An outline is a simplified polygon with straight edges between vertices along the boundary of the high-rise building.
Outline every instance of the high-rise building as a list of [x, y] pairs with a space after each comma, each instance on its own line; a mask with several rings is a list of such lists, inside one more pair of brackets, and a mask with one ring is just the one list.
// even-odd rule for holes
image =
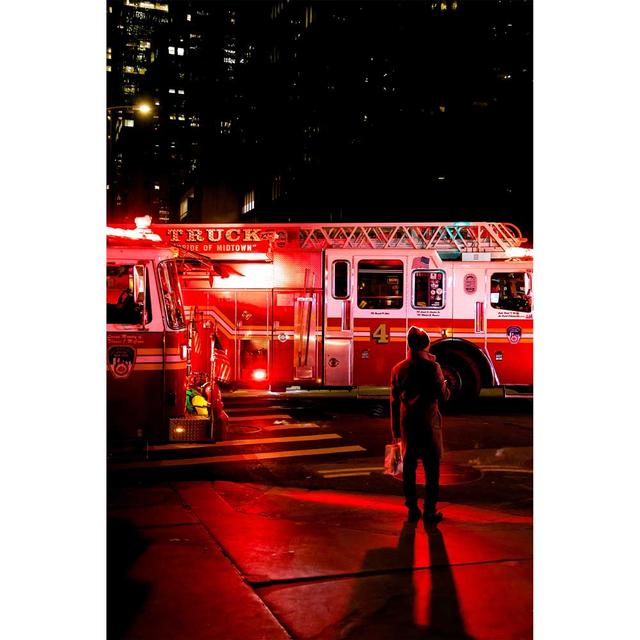
[[[238, 125], [234, 105], [235, 66], [237, 62], [235, 9], [227, 4], [181, 1], [152, 2], [145, 0], [110, 0], [108, 8], [108, 105], [129, 105], [129, 109], [111, 110], [108, 217], [117, 220], [129, 220], [145, 212], [162, 222], [199, 218], [207, 214], [229, 219], [238, 217], [241, 196], [228, 186], [233, 180], [230, 148]], [[152, 112], [146, 118], [133, 109], [141, 100], [151, 104]]]
[[295, 220], [299, 218], [345, 220], [374, 218], [417, 219], [516, 218], [524, 223], [530, 219], [532, 208], [532, 4], [526, 0], [444, 0], [436, 2], [335, 2], [283, 1], [254, 4], [246, 21], [257, 51], [249, 65], [247, 91], [256, 108], [245, 115], [247, 180], [243, 213], [245, 219]]

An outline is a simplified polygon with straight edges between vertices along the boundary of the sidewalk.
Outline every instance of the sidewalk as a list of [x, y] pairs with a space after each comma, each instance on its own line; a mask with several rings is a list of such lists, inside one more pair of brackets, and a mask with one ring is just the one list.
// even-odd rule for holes
[[456, 504], [440, 503], [445, 519], [438, 527], [407, 523], [402, 499], [395, 496], [275, 487], [218, 481], [182, 483], [153, 488], [134, 487], [115, 489], [109, 497], [110, 549], [110, 638], [135, 639], [302, 639], [365, 638], [369, 640], [427, 638], [524, 639], [532, 637], [532, 518]]

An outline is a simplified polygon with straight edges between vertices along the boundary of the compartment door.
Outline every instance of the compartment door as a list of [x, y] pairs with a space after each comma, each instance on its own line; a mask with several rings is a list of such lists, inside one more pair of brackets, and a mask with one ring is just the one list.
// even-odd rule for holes
[[326, 250], [325, 255], [325, 288], [324, 341], [324, 364], [323, 369], [325, 386], [353, 386], [353, 260], [351, 251], [337, 250]]

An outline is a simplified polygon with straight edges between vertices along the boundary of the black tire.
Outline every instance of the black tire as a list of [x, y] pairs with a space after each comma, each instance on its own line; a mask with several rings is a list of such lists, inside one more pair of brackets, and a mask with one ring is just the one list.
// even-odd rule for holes
[[437, 356], [437, 361], [441, 366], [444, 376], [449, 381], [450, 398], [447, 404], [453, 406], [458, 406], [468, 404], [476, 400], [479, 394], [481, 386], [481, 380], [479, 368], [471, 358], [461, 352], [455, 351], [447, 351]]

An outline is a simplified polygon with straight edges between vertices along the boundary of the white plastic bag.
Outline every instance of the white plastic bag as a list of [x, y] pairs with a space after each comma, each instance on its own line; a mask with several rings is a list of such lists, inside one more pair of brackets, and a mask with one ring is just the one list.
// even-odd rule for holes
[[385, 446], [385, 468], [384, 473], [394, 476], [398, 476], [402, 474], [402, 468], [403, 468], [401, 447], [400, 443], [393, 443]]

